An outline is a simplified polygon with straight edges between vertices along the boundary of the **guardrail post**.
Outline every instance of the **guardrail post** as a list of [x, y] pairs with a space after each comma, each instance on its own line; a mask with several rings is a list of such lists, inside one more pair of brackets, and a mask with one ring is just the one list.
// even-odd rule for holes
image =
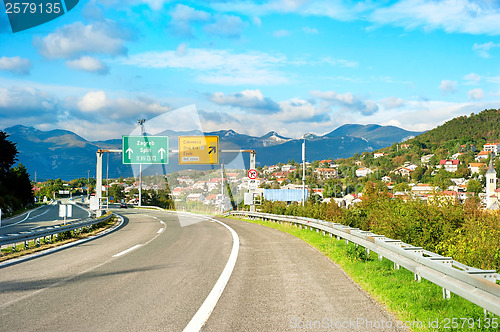
[[443, 289], [443, 297], [446, 301], [447, 300], [451, 298], [451, 292], [448, 290], [444, 288]]
[[399, 270], [400, 269], [400, 265], [396, 263], [394, 263], [394, 268], [395, 270]]
[[365, 249], [366, 253], [369, 257], [370, 253], [370, 249], [366, 248]]
[[37, 238], [36, 241], [36, 246], [39, 247], [40, 247], [40, 238]]
[[29, 249], [29, 245], [28, 241], [26, 241], [24, 242], [25, 246], [25, 250], [28, 250]]
[[419, 274], [415, 273], [414, 275], [415, 281], [420, 282], [421, 282], [421, 276]]
[[340, 236], [337, 235], [336, 237], [337, 241], [340, 241], [341, 240]]
[[348, 245], [349, 244], [349, 240], [347, 239], [345, 239], [345, 244]]
[[381, 261], [383, 260], [383, 256], [380, 254], [378, 254], [378, 260]]
[[12, 251], [13, 253], [16, 252], [16, 245], [14, 242], [12, 245]]

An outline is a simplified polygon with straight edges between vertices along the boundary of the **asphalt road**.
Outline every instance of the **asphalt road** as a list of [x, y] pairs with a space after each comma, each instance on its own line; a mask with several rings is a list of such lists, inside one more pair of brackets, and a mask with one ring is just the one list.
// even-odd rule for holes
[[[45, 205], [27, 212], [15, 217], [6, 219], [2, 219], [0, 230], [0, 235], [11, 233], [16, 233], [45, 226], [52, 226], [57, 224], [61, 224], [65, 221], [59, 217], [59, 207], [58, 203], [53, 205]], [[71, 218], [67, 218], [67, 221], [88, 218], [89, 216], [88, 212], [84, 209], [77, 205], [73, 205]]]
[[[125, 224], [120, 230], [92, 241], [51, 254], [0, 269], [0, 331], [52, 330], [59, 331], [183, 331], [212, 290], [227, 263], [234, 242], [230, 231], [218, 223], [194, 217], [183, 217], [180, 222], [175, 214], [159, 211], [120, 210], [125, 218]], [[391, 319], [387, 313], [348, 278], [330, 261], [308, 245], [289, 235], [261, 226], [238, 221], [221, 219], [235, 230], [240, 239], [239, 255], [233, 272], [226, 287], [205, 326], [203, 331], [280, 331], [313, 330], [300, 328], [305, 322], [328, 319], [332, 322], [361, 318], [387, 321]], [[377, 329], [381, 331], [396, 329]]]

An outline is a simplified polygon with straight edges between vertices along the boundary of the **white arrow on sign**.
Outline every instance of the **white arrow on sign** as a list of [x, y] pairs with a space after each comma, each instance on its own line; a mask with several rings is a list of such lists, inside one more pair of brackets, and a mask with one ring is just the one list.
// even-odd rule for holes
[[131, 153], [133, 153], [133, 150], [129, 147], [126, 151], [127, 154], [128, 152], [128, 159], [131, 159]]
[[157, 151], [160, 153], [161, 157], [162, 160], [163, 158], [163, 156], [166, 151], [164, 150], [166, 149], [161, 148]]

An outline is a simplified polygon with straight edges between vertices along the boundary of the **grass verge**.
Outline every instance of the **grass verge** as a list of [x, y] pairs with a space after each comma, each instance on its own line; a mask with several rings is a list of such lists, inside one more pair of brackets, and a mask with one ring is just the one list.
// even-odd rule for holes
[[288, 233], [304, 241], [320, 251], [338, 265], [359, 285], [380, 303], [386, 306], [410, 331], [498, 331], [500, 327], [500, 317], [489, 313], [485, 316], [484, 309], [460, 297], [453, 294], [449, 300], [443, 299], [442, 288], [424, 279], [419, 282], [414, 281], [414, 274], [403, 268], [395, 270], [392, 262], [386, 259], [379, 261], [377, 254], [371, 252], [368, 256], [363, 247], [356, 247], [353, 243], [346, 244], [344, 240], [338, 241], [315, 231], [302, 229], [286, 224], [279, 224], [265, 221], [234, 218], [235, 219], [262, 225]]
[[56, 240], [55, 237], [52, 242], [48, 242], [44, 239], [40, 239], [40, 243], [39, 247], [34, 239], [28, 242], [28, 248], [26, 248], [24, 243], [20, 243], [16, 245], [16, 249], [13, 253], [12, 246], [1, 249], [0, 262], [19, 257], [31, 254], [70, 243], [89, 237], [97, 235], [101, 233], [114, 225], [117, 221], [116, 217], [112, 216], [109, 220], [96, 224], [88, 230], [84, 228], [81, 232], [70, 231], [62, 233], [60, 233]]

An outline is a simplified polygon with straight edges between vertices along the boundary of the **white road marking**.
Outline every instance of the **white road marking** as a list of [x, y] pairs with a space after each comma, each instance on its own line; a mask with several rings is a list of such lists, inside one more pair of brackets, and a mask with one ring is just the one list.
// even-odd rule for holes
[[136, 245], [132, 247], [117, 254], [111, 257], [118, 257], [134, 250], [142, 246], [142, 244], [137, 244], [139, 245]]
[[[48, 209], [44, 212], [38, 215], [31, 218], [29, 218], [29, 217], [32, 212], [39, 209], [38, 207], [37, 209], [30, 211], [29, 211], [24, 219], [15, 223], [3, 226], [2, 227], [2, 228], [9, 227], [19, 224], [27, 220], [28, 218], [31, 219], [32, 219], [39, 216], [43, 215], [49, 211], [49, 209]], [[42, 208], [41, 206], [40, 208]]]
[[232, 250], [226, 265], [215, 285], [201, 306], [188, 324], [184, 329], [183, 332], [196, 332], [201, 330], [201, 329], [209, 318], [225, 288], [235, 266], [239, 250], [239, 238], [236, 232], [229, 226], [215, 219], [209, 217], [205, 217], [209, 220], [214, 221], [224, 226], [231, 232], [233, 239], [233, 245]]
[[164, 228], [163, 228], [159, 229], [160, 230], [156, 233], [158, 234], [162, 233], [164, 230]]

